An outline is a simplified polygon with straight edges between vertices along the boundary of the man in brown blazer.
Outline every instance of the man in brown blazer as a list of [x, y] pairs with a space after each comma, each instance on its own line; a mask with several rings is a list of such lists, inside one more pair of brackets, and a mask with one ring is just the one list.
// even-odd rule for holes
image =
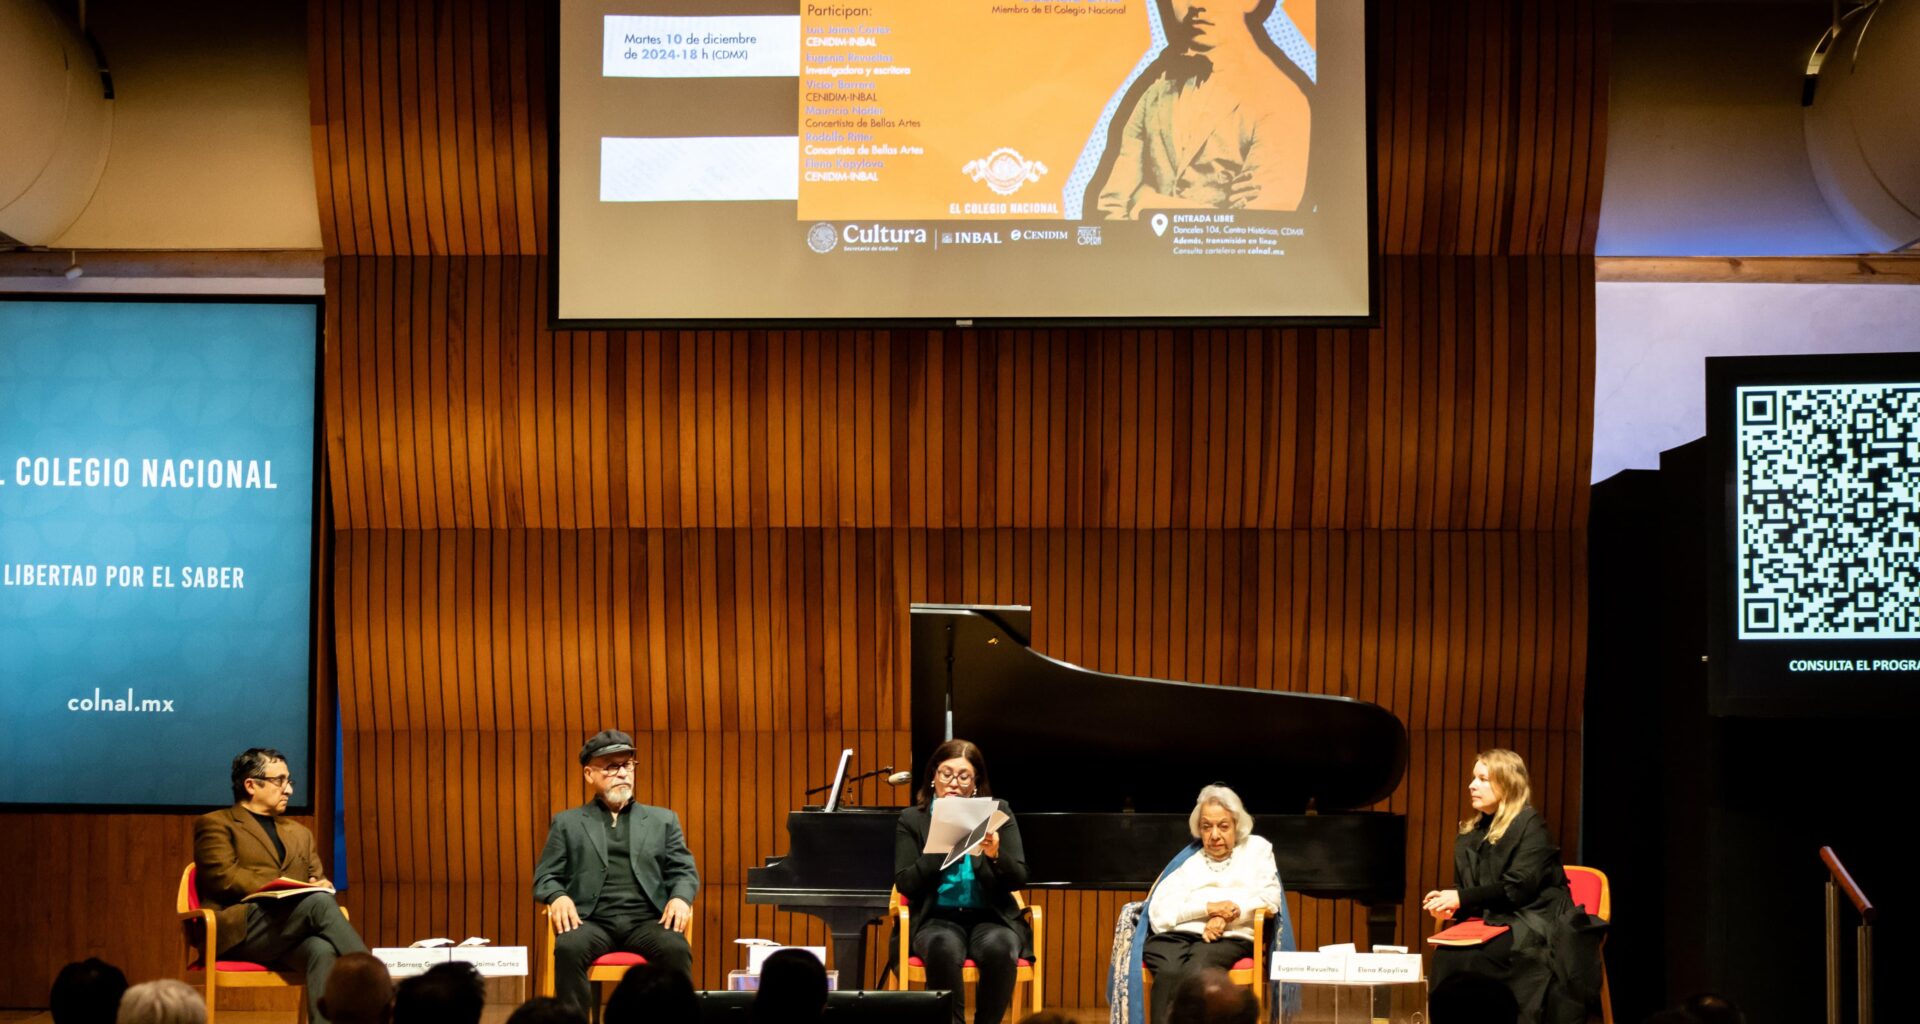
[[330, 970], [339, 956], [369, 949], [348, 922], [330, 893], [320, 892], [248, 903], [243, 899], [280, 877], [323, 883], [326, 877], [310, 830], [284, 817], [293, 786], [285, 756], [272, 748], [252, 748], [234, 757], [231, 775], [235, 805], [197, 818], [195, 829], [196, 886], [203, 906], [216, 908], [217, 958], [262, 963], [276, 969], [304, 975], [310, 1016], [316, 1024], [328, 1024], [319, 1004]]

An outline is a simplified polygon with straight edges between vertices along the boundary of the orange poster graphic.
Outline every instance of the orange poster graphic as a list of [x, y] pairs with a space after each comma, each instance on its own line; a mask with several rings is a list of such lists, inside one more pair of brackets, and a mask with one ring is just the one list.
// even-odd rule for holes
[[[1078, 212], [1084, 218], [1131, 218], [1145, 210], [1190, 207], [1293, 209], [1304, 181], [1309, 124], [1306, 95], [1254, 46], [1212, 51], [1212, 67], [1198, 79], [1182, 79], [1178, 59], [1206, 40], [1212, 23], [1235, 18], [1234, 28], [1274, 7], [1270, 0], [869, 0], [802, 6], [798, 218], [827, 220], [1058, 219], [1071, 215], [1089, 181], [1069, 178], [1090, 142], [1104, 157], [1092, 183], [1110, 191]], [[1286, 13], [1306, 39], [1313, 39], [1313, 0], [1286, 0]], [[1103, 114], [1131, 79], [1135, 82], [1101, 133]], [[1153, 33], [1156, 16], [1170, 42], [1162, 48]], [[1263, 149], [1257, 159], [1249, 156], [1256, 131]]]

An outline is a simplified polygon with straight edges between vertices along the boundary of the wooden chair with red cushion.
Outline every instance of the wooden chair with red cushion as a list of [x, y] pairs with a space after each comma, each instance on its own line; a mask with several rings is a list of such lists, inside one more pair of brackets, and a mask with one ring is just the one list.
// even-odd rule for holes
[[[1266, 956], [1267, 921], [1269, 914], [1263, 906], [1254, 910], [1252, 930], [1254, 935], [1252, 956], [1241, 958], [1228, 969], [1229, 979], [1237, 985], [1251, 989], [1260, 1007], [1261, 1020], [1266, 1019], [1267, 991], [1265, 972], [1263, 966]], [[1142, 997], [1150, 1001], [1153, 982], [1153, 973], [1143, 969]], [[1144, 918], [1140, 926], [1145, 927]], [[1143, 936], [1137, 941], [1145, 941]]]
[[[265, 965], [248, 961], [211, 959], [209, 952], [219, 949], [214, 910], [202, 907], [195, 883], [196, 867], [190, 862], [182, 873], [176, 899], [176, 909], [182, 932], [184, 973], [188, 983], [203, 988], [208, 1024], [216, 1024], [217, 990], [236, 988], [279, 988], [304, 989], [304, 977], [276, 971]], [[304, 991], [298, 991], [297, 1020], [303, 1024], [308, 1020], [307, 1001]]]
[[[635, 953], [616, 951], [602, 955], [588, 966], [587, 978], [594, 990], [595, 1011], [603, 1000], [599, 985], [606, 982], [617, 983], [622, 980], [630, 969], [647, 963], [643, 956]], [[537, 991], [539, 995], [554, 996], [556, 991], [554, 976], [554, 953], [556, 933], [548, 908], [542, 904], [539, 909], [544, 937]], [[691, 943], [693, 928], [690, 920], [684, 934]]]
[[[1044, 979], [1039, 958], [1044, 947], [1044, 908], [1029, 905], [1021, 894], [1015, 893], [1015, 900], [1028, 917], [1032, 932], [1035, 960], [1021, 958], [1017, 962], [1013, 1007], [1022, 1006], [1021, 986], [1027, 986], [1030, 1007], [1025, 1013], [1039, 1013], [1043, 1008]], [[898, 961], [901, 969], [895, 972], [895, 989], [905, 991], [912, 984], [926, 985], [925, 962], [910, 952], [910, 910], [907, 899], [895, 889], [890, 893], [889, 914], [894, 922], [898, 939]], [[963, 964], [963, 982], [970, 985], [979, 982], [978, 967], [971, 958]], [[1015, 1011], [1012, 1016], [1025, 1016]]]
[[[1568, 865], [1563, 867], [1569, 881], [1569, 886], [1574, 903], [1593, 916], [1608, 922], [1611, 918], [1611, 895], [1609, 879], [1603, 871], [1589, 867]], [[1604, 962], [1604, 935], [1601, 941], [1602, 954], [1600, 998], [1603, 1024], [1613, 1024], [1609, 985]]]

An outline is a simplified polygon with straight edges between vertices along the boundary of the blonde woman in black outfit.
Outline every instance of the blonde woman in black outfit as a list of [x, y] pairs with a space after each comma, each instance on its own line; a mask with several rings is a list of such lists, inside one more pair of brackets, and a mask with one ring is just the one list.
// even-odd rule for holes
[[1422, 907], [1440, 923], [1479, 917], [1491, 925], [1505, 925], [1511, 930], [1478, 946], [1437, 948], [1433, 961], [1435, 986], [1453, 974], [1467, 970], [1497, 979], [1510, 987], [1520, 1008], [1520, 1024], [1582, 1024], [1599, 988], [1599, 940], [1604, 924], [1573, 904], [1559, 852], [1542, 817], [1530, 807], [1530, 780], [1523, 759], [1511, 750], [1491, 749], [1478, 754], [1467, 790], [1473, 814], [1460, 824], [1454, 852], [1456, 888], [1428, 892]]

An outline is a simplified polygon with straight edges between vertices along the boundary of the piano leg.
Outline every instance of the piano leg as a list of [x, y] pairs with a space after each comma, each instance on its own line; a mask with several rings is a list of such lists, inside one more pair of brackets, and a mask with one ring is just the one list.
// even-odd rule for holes
[[866, 908], [821, 908], [807, 911], [824, 920], [830, 933], [833, 953], [831, 966], [839, 972], [839, 990], [864, 990], [867, 986], [864, 974], [868, 926], [881, 920]]
[[1400, 909], [1399, 904], [1369, 904], [1367, 929], [1370, 948], [1381, 945], [1394, 945]]
[[[1396, 904], [1368, 904], [1368, 930], [1369, 949], [1374, 949], [1382, 945], [1394, 945], [1400, 906]], [[1372, 1018], [1376, 1023], [1390, 1020], [1392, 1000], [1388, 986], [1375, 986], [1373, 990], [1373, 1005]]]

